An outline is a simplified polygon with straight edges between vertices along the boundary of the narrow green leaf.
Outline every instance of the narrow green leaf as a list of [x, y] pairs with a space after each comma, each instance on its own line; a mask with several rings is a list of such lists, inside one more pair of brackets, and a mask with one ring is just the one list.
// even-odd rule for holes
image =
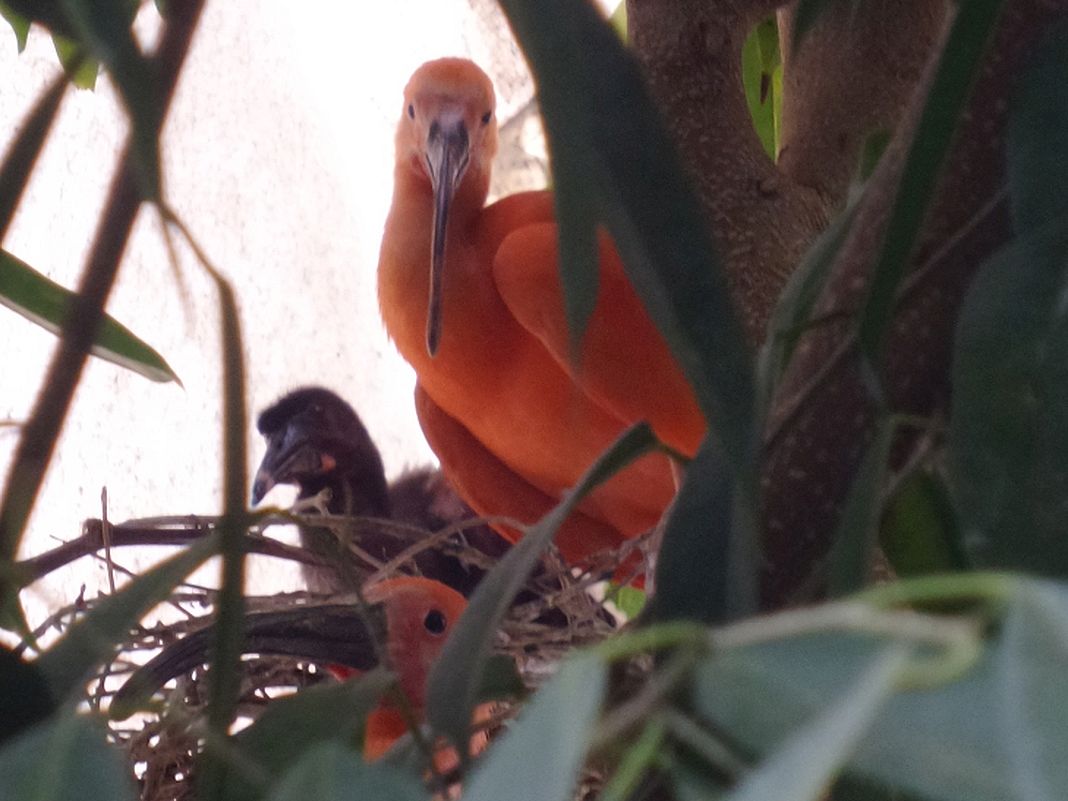
[[106, 728], [91, 716], [67, 713], [34, 727], [0, 749], [0, 801], [135, 801], [138, 797], [125, 760], [119, 750], [108, 743]]
[[66, 78], [60, 77], [40, 96], [5, 155], [3, 163], [0, 167], [0, 243], [4, 239], [33, 169], [42, 150], [66, 89]]
[[908, 646], [890, 645], [877, 652], [870, 662], [833, 702], [819, 712], [814, 719], [793, 733], [757, 770], [746, 776], [737, 788], [726, 796], [727, 801], [762, 801], [773, 798], [777, 801], [815, 801], [823, 796], [844, 763], [852, 753], [860, 739], [871, 726], [879, 709], [893, 693], [896, 680], [908, 660]]
[[264, 797], [265, 801], [352, 801], [359, 799], [378, 801], [426, 801], [428, 796], [420, 783], [411, 776], [382, 764], [366, 764], [352, 750], [333, 742], [319, 745], [309, 750], [270, 790]]
[[456, 743], [465, 743], [482, 678], [483, 667], [488, 657], [493, 636], [516, 595], [521, 589], [560, 526], [581, 499], [594, 487], [635, 459], [655, 448], [658, 443], [646, 423], [628, 429], [587, 471], [580, 482], [555, 509], [528, 530], [520, 541], [484, 577], [470, 599], [467, 610], [458, 622], [431, 671], [428, 682], [428, 718], [433, 728]]
[[1068, 70], [1068, 22], [1062, 20], [1050, 29], [1032, 54], [1032, 62], [1022, 74], [1015, 87], [1007, 129], [1008, 174], [1015, 227], [1020, 232], [1045, 224], [1068, 209], [1068, 198], [1063, 190], [1068, 184], [1068, 103], [1064, 83]]
[[365, 719], [394, 680], [387, 671], [376, 670], [357, 679], [335, 684], [314, 686], [270, 703], [257, 720], [233, 739], [232, 744], [236, 757], [233, 770], [227, 773], [223, 791], [227, 801], [256, 801], [293, 766], [318, 747], [330, 742], [344, 748], [348, 760], [358, 761], [359, 757], [353, 750], [361, 741]]
[[953, 395], [948, 439], [950, 478], [967, 552], [977, 565], [1030, 570], [1052, 575], [1068, 575], [1068, 542], [1062, 526], [1068, 512], [1068, 350], [1068, 312], [1062, 300], [1068, 290], [1068, 217], [1063, 217], [1009, 243], [982, 265], [967, 293], [959, 318], [952, 374]]
[[[705, 226], [681, 166], [649, 96], [639, 66], [592, 4], [558, 0], [505, 0], [501, 3], [536, 77], [539, 100], [553, 156], [558, 208], [573, 209], [592, 197], [590, 205], [615, 242], [633, 286], [679, 362], [735, 473], [750, 471], [756, 450], [752, 415], [752, 368], [750, 356], [728, 292], [721, 264], [713, 253]], [[568, 230], [589, 225], [588, 213], [575, 220], [560, 216], [561, 239], [584, 236]], [[562, 259], [565, 272], [585, 269]], [[582, 191], [581, 197], [560, 199], [560, 195]]]
[[896, 575], [901, 578], [944, 572], [962, 571], [968, 568], [960, 533], [949, 492], [940, 478], [926, 471], [919, 471], [910, 476], [890, 500], [881, 524], [879, 537], [880, 545]]
[[47, 681], [53, 698], [60, 700], [80, 691], [96, 667], [111, 657], [133, 624], [151, 608], [167, 599], [173, 590], [185, 577], [218, 551], [219, 540], [213, 535], [194, 544], [135, 579], [115, 594], [104, 598], [92, 609], [71, 626], [57, 643], [39, 657], [36, 663]]
[[464, 794], [466, 801], [571, 801], [606, 687], [607, 665], [593, 652], [585, 652], [566, 661], [552, 679], [538, 691], [514, 725], [497, 743], [473, 773]]
[[11, 27], [16, 37], [18, 53], [22, 53], [25, 48], [31, 23], [29, 19], [16, 12], [6, 3], [0, 2], [0, 15]]
[[[27, 264], [6, 251], [0, 249], [0, 303], [15, 311], [54, 334], [61, 335], [62, 327], [72, 301], [73, 293], [39, 273]], [[96, 356], [131, 370], [153, 381], [162, 382], [173, 381], [181, 385], [180, 380], [162, 356], [112, 317], [105, 314], [91, 352]]]
[[1003, 0], [970, 0], [959, 5], [911, 144], [871, 279], [867, 297], [858, 322], [858, 337], [861, 350], [873, 376], [881, 360], [883, 339], [892, 317], [899, 287], [906, 273], [912, 253], [960, 117], [970, 94], [983, 55], [1002, 7]]
[[894, 421], [885, 414], [878, 418], [875, 436], [858, 469], [839, 519], [830, 556], [829, 593], [831, 598], [851, 594], [866, 585], [870, 572], [876, 544], [881, 506], [881, 495], [891, 447], [896, 429]]
[[756, 537], [754, 527], [737, 517], [745, 505], [736, 503], [737, 488], [719, 445], [712, 437], [708, 437], [687, 468], [685, 479], [674, 503], [657, 558], [656, 591], [645, 612], [647, 621], [662, 621], [684, 619], [710, 623], [721, 623], [751, 614], [756, 610], [756, 563], [753, 551]]

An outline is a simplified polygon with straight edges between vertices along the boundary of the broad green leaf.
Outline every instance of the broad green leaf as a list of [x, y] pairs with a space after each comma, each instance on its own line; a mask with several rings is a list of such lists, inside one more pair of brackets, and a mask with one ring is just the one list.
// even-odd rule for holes
[[0, 15], [11, 27], [16, 37], [18, 53], [22, 53], [25, 48], [31, 23], [29, 19], [14, 11], [10, 6], [5, 3], [0, 2]]
[[[592, 4], [563, 0], [504, 0], [502, 6], [537, 79], [538, 97], [552, 153], [561, 241], [588, 242], [592, 214], [607, 227], [623, 260], [630, 281], [679, 362], [736, 475], [751, 471], [755, 450], [752, 410], [752, 367], [750, 355], [727, 290], [725, 278], [681, 166], [649, 96], [639, 66]], [[591, 271], [593, 263], [575, 263], [562, 252], [563, 274]], [[568, 307], [590, 308], [588, 298], [568, 302]], [[582, 320], [572, 316], [568, 324], [580, 331]], [[565, 291], [571, 292], [570, 278], [565, 278]], [[577, 220], [568, 214], [580, 210]]]
[[881, 415], [878, 421], [875, 436], [857, 471], [839, 519], [830, 556], [829, 593], [831, 597], [846, 595], [861, 589], [867, 582], [876, 545], [883, 484], [896, 427], [888, 415]]
[[427, 716], [434, 729], [456, 743], [465, 743], [482, 679], [483, 667], [488, 659], [492, 640], [501, 621], [559, 527], [579, 502], [590, 490], [633, 460], [656, 447], [657, 441], [647, 425], [639, 424], [626, 431], [614, 445], [591, 466], [580, 482], [555, 509], [527, 531], [522, 538], [483, 578], [470, 599], [467, 609], [454, 628], [430, 674], [428, 681]]
[[1055, 575], [1068, 575], [1068, 541], [1063, 524], [1068, 517], [1068, 312], [1062, 300], [1068, 290], [1068, 217], [1063, 217], [1006, 245], [981, 266], [966, 296], [959, 319], [952, 373], [953, 394], [948, 441], [949, 476], [968, 556], [979, 566], [1022, 569]]
[[134, 801], [138, 797], [123, 755], [106, 741], [106, 728], [89, 715], [66, 713], [35, 726], [0, 749], [0, 801]]
[[335, 684], [313, 686], [288, 697], [271, 702], [255, 722], [236, 736], [231, 742], [236, 758], [223, 783], [223, 796], [229, 801], [255, 801], [288, 770], [324, 743], [331, 742], [344, 749], [349, 761], [359, 761], [356, 747], [361, 742], [365, 719], [394, 680], [385, 670], [376, 670], [357, 679]]
[[884, 336], [892, 317], [899, 287], [905, 275], [930, 201], [963, 110], [968, 100], [982, 58], [1001, 10], [1003, 0], [970, 0], [959, 5], [911, 143], [884, 235], [881, 250], [876, 259], [867, 297], [859, 319], [858, 340], [872, 377], [880, 362]]
[[57, 643], [39, 657], [35, 662], [46, 679], [53, 698], [62, 700], [79, 691], [97, 666], [111, 657], [133, 624], [151, 608], [167, 599], [173, 590], [185, 577], [218, 551], [218, 539], [212, 535], [197, 542], [135, 579], [113, 595], [105, 597], [68, 629]]
[[910, 476], [889, 501], [881, 524], [879, 538], [880, 545], [896, 575], [902, 578], [941, 572], [961, 571], [968, 568], [961, 541], [959, 528], [948, 489], [938, 477], [926, 471], [919, 471]]
[[3, 0], [4, 7], [23, 19], [41, 24], [53, 33], [57, 33], [69, 38], [73, 36], [72, 28], [68, 24], [61, 8], [59, 0]]
[[737, 484], [733, 480], [718, 443], [709, 435], [687, 469], [685, 479], [675, 500], [657, 558], [656, 590], [644, 614], [652, 621], [686, 619], [709, 623], [721, 623], [753, 613], [756, 608], [756, 561], [748, 546], [755, 538], [753, 527], [737, 517], [745, 505], [736, 503]]
[[162, 110], [157, 90], [154, 62], [142, 56], [131, 28], [139, 3], [123, 0], [59, 0], [66, 18], [76, 32], [79, 43], [83, 44], [88, 52], [105, 66], [121, 95], [131, 120], [142, 192], [148, 200], [160, 200], [160, 173], [158, 137], [162, 121]]
[[23, 660], [15, 653], [0, 646], [0, 743], [4, 742], [30, 725], [47, 717], [56, 707], [46, 681], [36, 666]]
[[594, 652], [586, 652], [566, 661], [552, 679], [538, 691], [511, 729], [495, 743], [488, 755], [480, 762], [467, 784], [463, 797], [469, 801], [571, 801], [606, 687], [607, 666]]
[[66, 89], [66, 78], [58, 77], [38, 99], [33, 109], [24, 121], [18, 133], [6, 152], [0, 170], [0, 243], [4, 239], [31, 174], [46, 140]]
[[428, 795], [419, 782], [411, 776], [381, 764], [366, 764], [351, 750], [334, 742], [321, 744], [309, 750], [292, 768], [287, 771], [265, 797], [265, 801], [395, 801], [426, 801]]
[[816, 714], [813, 720], [789, 735], [785, 742], [756, 770], [745, 777], [738, 787], [726, 796], [727, 801], [762, 801], [773, 798], [777, 801], [814, 801], [822, 797], [860, 739], [870, 727], [879, 709], [894, 691], [895, 682], [908, 658], [908, 645], [889, 645], [874, 654], [870, 662], [836, 699]]
[[53, 43], [58, 58], [67, 76], [73, 85], [81, 89], [94, 90], [99, 72], [99, 62], [87, 56], [84, 47], [77, 42], [58, 33], [53, 33]]
[[[1018, 580], [1002, 621], [975, 664], [956, 680], [900, 691], [884, 704], [864, 737], [860, 738], [847, 770], [854, 777], [924, 798], [951, 801], [1000, 801], [1011, 798], [1068, 798], [1068, 727], [1063, 726], [1068, 710], [1062, 679], [1068, 667], [1068, 589], [1063, 584]], [[810, 720], [836, 702], [892, 638], [885, 635], [824, 631], [726, 651], [697, 668], [697, 706], [727, 737], [759, 754], [770, 754]]]
[[1008, 174], [1015, 227], [1020, 232], [1045, 224], [1068, 209], [1068, 198], [1064, 190], [1068, 183], [1068, 93], [1065, 89], [1065, 77], [1068, 73], [1068, 22], [1062, 20], [1049, 30], [1031, 57], [1032, 61], [1018, 81], [1012, 98], [1007, 133]]
[[[27, 264], [6, 251], [0, 249], [0, 303], [15, 311], [54, 334], [60, 335], [73, 293], [39, 273]], [[101, 358], [131, 370], [153, 381], [162, 382], [172, 381], [181, 384], [180, 380], [160, 354], [142, 341], [115, 319], [105, 315], [91, 353]]]

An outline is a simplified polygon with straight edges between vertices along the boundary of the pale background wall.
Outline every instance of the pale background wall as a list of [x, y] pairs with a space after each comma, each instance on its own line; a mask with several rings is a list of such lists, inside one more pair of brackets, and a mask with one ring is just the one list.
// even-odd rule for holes
[[[410, 400], [414, 377], [389, 344], [379, 321], [373, 281], [379, 240], [391, 189], [392, 137], [403, 84], [419, 62], [442, 55], [468, 55], [481, 63], [497, 81], [505, 144], [502, 155], [512, 187], [544, 185], [545, 157], [531, 103], [532, 87], [492, 0], [396, 0], [392, 3], [209, 1], [167, 125], [163, 150], [169, 199], [238, 291], [245, 339], [250, 416], [287, 390], [303, 383], [322, 383], [335, 389], [355, 405], [381, 449], [389, 475], [433, 459], [419, 429]], [[78, 534], [82, 519], [100, 515], [100, 487], [107, 485], [111, 521], [164, 514], [216, 513], [220, 504], [220, 356], [216, 297], [210, 282], [190, 258], [183, 259], [181, 299], [152, 213], [142, 213], [107, 310], [164, 354], [185, 385], [155, 384], [107, 363], [91, 359], [33, 516], [23, 554], [38, 553]], [[104, 77], [96, 91], [71, 93], [3, 247], [69, 287], [77, 283], [125, 131], [114, 93]], [[28, 414], [57, 341], [51, 336], [0, 306], [0, 337], [5, 351], [0, 376], [0, 419], [23, 420]], [[13, 34], [0, 25], [0, 147], [6, 147], [27, 109], [58, 68], [49, 38], [35, 29], [25, 52], [18, 55]], [[83, 583], [90, 597], [107, 583], [100, 563], [85, 558], [32, 587], [25, 598], [32, 620], [73, 599]], [[258, 560], [251, 573], [260, 590], [292, 585], [292, 576], [268, 560]], [[0, 428], [0, 468], [5, 476], [18, 439], [15, 430]], [[136, 570], [157, 557], [116, 550], [117, 562]], [[146, 4], [137, 25], [148, 37], [157, 26], [154, 7]], [[249, 431], [251, 471], [263, 453], [260, 438]]]

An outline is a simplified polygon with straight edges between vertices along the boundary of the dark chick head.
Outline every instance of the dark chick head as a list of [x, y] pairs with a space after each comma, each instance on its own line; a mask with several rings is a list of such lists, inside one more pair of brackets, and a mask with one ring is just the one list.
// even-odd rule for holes
[[334, 514], [389, 517], [391, 512], [382, 459], [366, 429], [352, 408], [332, 391], [319, 387], [307, 387], [290, 392], [260, 414], [256, 425], [267, 441], [267, 449], [256, 475], [252, 496], [253, 504], [258, 503], [275, 484], [290, 484], [298, 486], [301, 498], [311, 497], [328, 488], [332, 494], [327, 508]]

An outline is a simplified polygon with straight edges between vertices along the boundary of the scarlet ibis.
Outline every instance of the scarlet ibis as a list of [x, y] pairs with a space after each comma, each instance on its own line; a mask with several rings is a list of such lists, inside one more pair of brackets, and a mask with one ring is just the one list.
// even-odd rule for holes
[[[628, 425], [645, 418], [664, 441], [685, 453], [694, 454], [706, 427], [686, 379], [628, 283], [613, 245], [602, 236], [599, 254], [600, 293], [576, 363], [572, 356], [558, 273], [557, 234], [551, 192], [523, 192], [486, 206], [492, 161], [498, 145], [494, 90], [484, 71], [466, 59], [445, 58], [419, 66], [405, 88], [397, 132], [394, 194], [382, 241], [378, 272], [380, 309], [388, 332], [417, 375], [417, 408], [422, 426], [449, 479], [472, 507], [484, 515], [507, 515], [529, 524], [549, 509]], [[562, 552], [573, 561], [655, 526], [675, 489], [666, 457], [644, 456], [593, 492], [556, 538]]]
[[[379, 654], [376, 641], [384, 642], [387, 658], [415, 716], [421, 720], [425, 707], [427, 676], [452, 628], [467, 605], [462, 595], [441, 583], [426, 578], [404, 577], [385, 580], [364, 589], [364, 600], [383, 611], [385, 632], [374, 632], [353, 604], [302, 606], [280, 611], [252, 613], [247, 616], [244, 652], [296, 656], [328, 664], [335, 675], [344, 678], [377, 667]], [[112, 708], [126, 707], [132, 713], [134, 706], [169, 680], [205, 662], [213, 631], [210, 626], [193, 632], [164, 650], [138, 670], [115, 695]], [[366, 723], [364, 753], [370, 760], [382, 754], [407, 730], [402, 714], [385, 700], [373, 712]]]

